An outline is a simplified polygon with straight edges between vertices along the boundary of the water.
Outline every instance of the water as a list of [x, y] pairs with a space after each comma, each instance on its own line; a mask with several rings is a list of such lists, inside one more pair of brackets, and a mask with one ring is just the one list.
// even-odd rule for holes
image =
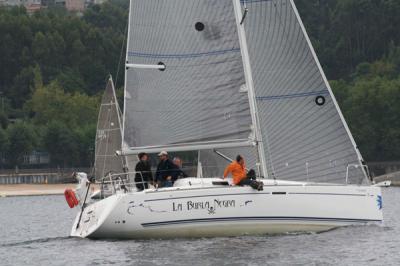
[[385, 225], [381, 226], [372, 225], [342, 228], [319, 234], [308, 234], [269, 236], [197, 239], [108, 241], [81, 239], [68, 237], [76, 211], [68, 208], [63, 196], [18, 197], [0, 198], [0, 265], [118, 265], [277, 265], [400, 265], [400, 227], [398, 220], [400, 209], [400, 188], [387, 188], [383, 189]]

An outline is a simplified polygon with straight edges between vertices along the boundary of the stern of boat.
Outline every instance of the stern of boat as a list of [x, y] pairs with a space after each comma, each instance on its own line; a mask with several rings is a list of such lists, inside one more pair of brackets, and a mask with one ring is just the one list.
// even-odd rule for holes
[[116, 207], [118, 202], [121, 195], [116, 194], [98, 201], [96, 201], [84, 206], [83, 211], [82, 209], [78, 212], [73, 225], [70, 235], [74, 237], [79, 237], [84, 238], [88, 237], [92, 234], [97, 231], [100, 226], [102, 225], [109, 215]]

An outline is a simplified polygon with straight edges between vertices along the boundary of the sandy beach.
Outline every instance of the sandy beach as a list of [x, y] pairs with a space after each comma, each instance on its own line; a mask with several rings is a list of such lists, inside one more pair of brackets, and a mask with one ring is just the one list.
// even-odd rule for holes
[[77, 184], [10, 184], [8, 185], [0, 185], [0, 197], [17, 196], [25, 196], [46, 195], [54, 195], [63, 194], [66, 188], [75, 188]]

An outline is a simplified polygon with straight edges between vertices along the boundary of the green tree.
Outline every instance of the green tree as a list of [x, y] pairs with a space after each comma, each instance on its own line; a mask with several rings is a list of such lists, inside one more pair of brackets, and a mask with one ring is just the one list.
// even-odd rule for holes
[[23, 161], [23, 156], [31, 153], [34, 149], [37, 143], [37, 136], [33, 126], [25, 122], [16, 122], [16, 123], [9, 125], [6, 131], [9, 144], [8, 143], [7, 156], [8, 162], [12, 165], [20, 165]]
[[57, 77], [57, 80], [61, 86], [65, 89], [66, 92], [71, 93], [75, 92], [84, 93], [87, 87], [86, 83], [85, 82], [77, 69], [65, 68], [62, 72], [61, 71]]
[[34, 85], [34, 79], [35, 75], [34, 72], [34, 68], [30, 67], [22, 68], [21, 73], [19, 73], [14, 79], [14, 84], [9, 96], [12, 102], [14, 108], [22, 108], [24, 103], [30, 98], [31, 94], [32, 88]]
[[400, 157], [400, 122], [398, 118], [400, 117], [400, 107], [398, 103], [400, 100], [400, 78], [392, 80], [385, 77], [377, 77], [373, 78], [367, 78], [359, 79], [352, 85], [348, 85], [348, 97], [342, 102], [345, 116], [348, 122], [362, 153], [367, 160], [381, 161], [386, 160], [394, 160]]
[[72, 129], [92, 123], [96, 121], [99, 102], [99, 97], [90, 97], [84, 94], [76, 93], [72, 94], [66, 93], [64, 91], [57, 82], [54, 82], [49, 85], [40, 87], [36, 89], [29, 104], [31, 110], [34, 114], [33, 118], [36, 124], [44, 125], [52, 121], [57, 121]]
[[8, 146], [9, 144], [7, 135], [5, 131], [0, 126], [0, 166], [3, 166], [4, 162], [5, 154], [6, 156], [6, 151], [8, 150]]
[[32, 43], [32, 51], [34, 58], [41, 64], [39, 65], [43, 65], [48, 61], [50, 56], [49, 45], [51, 45], [46, 37], [43, 33], [39, 31], [39, 32], [36, 33]]
[[4, 111], [0, 110], [0, 129], [5, 129], [7, 127], [8, 123], [8, 121], [6, 113]]
[[66, 127], [63, 123], [55, 121], [49, 122], [49, 124], [45, 133], [43, 143], [46, 149], [50, 154], [51, 165], [56, 166], [65, 167], [72, 166], [78, 164], [79, 156], [79, 146], [77, 140], [76, 134], [74, 133], [73, 129]]
[[80, 166], [92, 166], [94, 162], [95, 146], [95, 142], [94, 142], [96, 134], [96, 125], [97, 124], [93, 123], [92, 124], [79, 128], [77, 128], [76, 132], [77, 140], [79, 147], [79, 162]]

